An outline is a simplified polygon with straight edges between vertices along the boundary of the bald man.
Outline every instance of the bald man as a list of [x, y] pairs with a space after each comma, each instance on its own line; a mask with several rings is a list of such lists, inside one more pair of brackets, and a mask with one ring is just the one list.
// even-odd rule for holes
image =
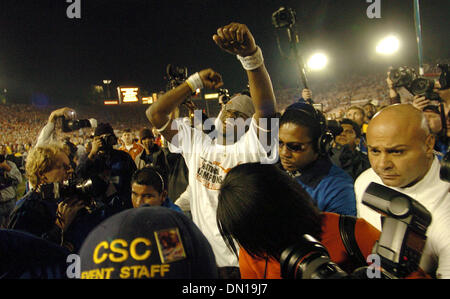
[[355, 192], [357, 200], [357, 215], [381, 230], [380, 214], [362, 204], [362, 196], [370, 182], [381, 184], [408, 195], [418, 201], [428, 209], [432, 215], [432, 222], [427, 231], [427, 241], [421, 261], [420, 267], [433, 277], [440, 278], [450, 278], [450, 198], [449, 194], [450, 184], [439, 178], [440, 164], [433, 152], [434, 142], [434, 137], [428, 128], [426, 119], [421, 111], [408, 104], [397, 104], [385, 108], [373, 117], [368, 126], [367, 135], [368, 154], [371, 167], [360, 175], [355, 182]]

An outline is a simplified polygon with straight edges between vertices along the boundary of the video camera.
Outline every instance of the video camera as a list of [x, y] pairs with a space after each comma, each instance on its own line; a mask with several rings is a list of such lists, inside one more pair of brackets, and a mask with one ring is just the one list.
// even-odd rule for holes
[[[405, 87], [412, 95], [424, 96], [428, 99], [434, 101], [442, 101], [437, 93], [433, 92], [434, 87], [435, 89], [435, 84], [434, 80], [418, 76], [415, 69], [407, 67], [398, 67], [400, 68], [390, 70], [389, 77], [393, 84], [394, 88]], [[446, 89], [450, 88], [450, 81], [449, 64], [439, 64], [437, 65], [441, 70], [441, 74], [439, 80], [440, 85], [440, 89]]]
[[188, 75], [188, 71], [187, 67], [183, 67], [172, 65], [173, 64], [168, 64], [166, 68], [166, 72], [168, 83], [167, 88], [166, 86], [167, 91], [174, 89], [176, 87], [186, 81]]
[[296, 11], [290, 8], [280, 7], [279, 9], [272, 14], [272, 22], [273, 24], [276, 29], [290, 27], [294, 25], [296, 21]]
[[226, 105], [231, 98], [229, 93], [228, 89], [220, 88], [219, 90], [218, 88], [219, 100], [220, 104], [225, 105]]
[[[426, 241], [426, 231], [432, 220], [430, 212], [420, 203], [408, 196], [392, 189], [376, 183], [371, 183], [366, 190], [362, 199], [363, 204], [384, 215], [382, 222], [382, 232], [379, 239], [374, 246], [372, 253], [378, 255], [381, 261], [380, 278], [404, 278], [418, 269], [419, 264]], [[300, 242], [281, 253], [280, 264], [283, 278], [296, 279], [309, 279], [313, 278], [326, 279], [361, 278], [371, 278], [367, 274], [368, 267], [357, 268], [351, 275], [346, 273], [330, 260], [330, 256], [326, 248], [311, 236], [305, 234]]]

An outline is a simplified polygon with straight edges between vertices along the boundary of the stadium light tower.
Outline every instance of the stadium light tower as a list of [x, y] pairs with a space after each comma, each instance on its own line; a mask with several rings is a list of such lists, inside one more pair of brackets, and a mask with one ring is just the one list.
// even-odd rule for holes
[[316, 71], [321, 70], [325, 68], [328, 62], [328, 60], [327, 56], [322, 53], [316, 53], [310, 57], [307, 63], [308, 68], [311, 70]]
[[379, 42], [376, 48], [376, 52], [383, 55], [391, 55], [397, 52], [400, 46], [400, 43], [397, 37], [391, 35], [391, 36], [386, 37]]

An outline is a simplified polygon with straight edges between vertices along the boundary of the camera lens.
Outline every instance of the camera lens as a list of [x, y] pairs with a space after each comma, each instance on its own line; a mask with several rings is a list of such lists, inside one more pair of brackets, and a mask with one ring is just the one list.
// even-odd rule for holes
[[280, 257], [280, 265], [282, 277], [286, 279], [307, 279], [316, 278], [320, 279], [343, 278], [349, 276], [334, 263], [330, 259], [328, 252], [324, 246], [310, 235], [303, 235], [299, 242], [283, 251]]
[[419, 78], [411, 82], [411, 92], [415, 95], [423, 95], [429, 91], [432, 91], [434, 87], [434, 82], [425, 78]]

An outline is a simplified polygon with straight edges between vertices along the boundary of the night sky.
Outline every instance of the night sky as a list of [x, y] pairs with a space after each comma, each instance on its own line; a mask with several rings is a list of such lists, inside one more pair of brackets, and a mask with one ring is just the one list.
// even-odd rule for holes
[[[17, 101], [29, 102], [37, 94], [47, 96], [52, 103], [67, 103], [82, 98], [90, 85], [101, 84], [103, 79], [112, 79], [112, 85], [136, 85], [150, 92], [166, 89], [165, 66], [170, 63], [187, 67], [190, 73], [210, 67], [222, 74], [226, 88], [233, 92], [243, 89], [246, 84], [246, 76], [235, 57], [220, 50], [211, 39], [217, 28], [233, 21], [247, 24], [263, 51], [267, 67], [276, 88], [296, 85], [296, 70], [293, 63], [283, 58], [278, 50], [276, 35], [280, 36], [281, 44], [285, 47], [286, 31], [273, 29], [271, 15], [282, 5], [292, 7], [297, 13], [296, 27], [300, 35], [302, 52], [306, 56], [316, 50], [325, 51], [330, 60], [329, 69], [321, 74], [311, 75], [310, 80], [319, 80], [318, 76], [331, 80], [344, 73], [378, 69], [383, 70], [389, 65], [417, 64], [417, 46], [415, 35], [412, 0], [381, 0], [381, 19], [368, 19], [366, 9], [370, 4], [363, 0], [270, 1], [266, 0], [188, 0], [184, 1], [162, 0], [81, 0], [81, 19], [69, 19], [66, 15], [66, 9], [70, 4], [63, 0], [0, 0], [0, 88], [7, 88], [9, 97]], [[450, 0], [427, 0], [421, 2], [422, 24], [425, 60], [450, 57], [449, 20]], [[398, 33], [402, 43], [401, 52], [388, 60], [374, 55], [375, 43], [387, 33]]]

